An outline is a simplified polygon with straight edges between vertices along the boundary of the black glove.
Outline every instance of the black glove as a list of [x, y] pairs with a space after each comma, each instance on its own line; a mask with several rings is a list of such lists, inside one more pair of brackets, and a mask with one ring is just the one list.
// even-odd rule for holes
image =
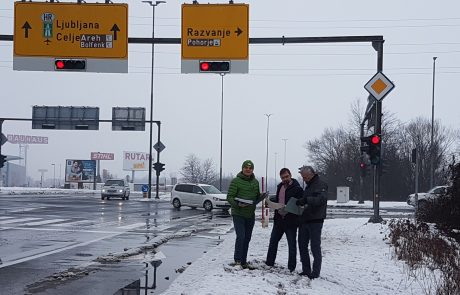
[[299, 206], [304, 206], [305, 204], [305, 202], [303, 198], [301, 199], [299, 199], [296, 201], [296, 205]]

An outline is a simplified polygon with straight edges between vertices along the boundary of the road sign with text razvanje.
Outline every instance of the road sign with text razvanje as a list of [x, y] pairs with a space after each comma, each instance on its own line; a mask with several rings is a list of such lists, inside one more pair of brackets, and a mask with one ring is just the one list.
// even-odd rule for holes
[[395, 86], [382, 72], [379, 72], [371, 78], [365, 85], [364, 88], [378, 101], [382, 100], [388, 93], [392, 91]]
[[76, 57], [99, 58], [113, 58], [128, 59], [128, 4], [89, 4], [61, 3], [15, 2], [14, 21], [14, 55], [26, 57]]
[[237, 59], [241, 60], [248, 59], [249, 51], [249, 5], [245, 4], [182, 4], [182, 33], [181, 35], [182, 59]]

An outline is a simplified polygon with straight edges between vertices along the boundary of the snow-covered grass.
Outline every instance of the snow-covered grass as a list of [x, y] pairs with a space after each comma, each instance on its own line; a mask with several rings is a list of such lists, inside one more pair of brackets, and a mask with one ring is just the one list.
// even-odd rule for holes
[[349, 219], [335, 219], [325, 220], [322, 243], [323, 255], [323, 265], [320, 278], [311, 281], [306, 277], [298, 275], [301, 270], [299, 257], [296, 272], [290, 273], [287, 268], [287, 244], [284, 236], [280, 242], [275, 267], [270, 268], [264, 265], [272, 224], [267, 228], [262, 228], [260, 222], [256, 223], [250, 245], [248, 261], [256, 268], [253, 270], [239, 269], [230, 265], [233, 261], [233, 253], [235, 237], [234, 232], [227, 234], [223, 243], [210, 251], [184, 271], [182, 275], [176, 279], [164, 294], [308, 294], [351, 294], [355, 295], [382, 294], [422, 294], [422, 290], [418, 283], [407, 279], [404, 262], [398, 261], [394, 259], [391, 248], [385, 238], [388, 233], [387, 225], [367, 223], [368, 218], [353, 218]]

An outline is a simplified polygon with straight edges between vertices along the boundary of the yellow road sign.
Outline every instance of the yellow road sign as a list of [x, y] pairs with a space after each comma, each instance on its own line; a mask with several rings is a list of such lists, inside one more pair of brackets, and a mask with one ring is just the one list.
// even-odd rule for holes
[[383, 99], [388, 93], [392, 91], [395, 86], [392, 81], [387, 78], [382, 72], [378, 72], [366, 83], [364, 87], [375, 99], [379, 101]]
[[73, 57], [104, 58], [120, 58], [127, 59], [128, 55], [128, 4], [92, 4], [20, 2], [15, 2], [14, 33], [14, 55], [20, 56]]
[[249, 4], [182, 4], [182, 33], [181, 35], [182, 59], [248, 59], [249, 47]]

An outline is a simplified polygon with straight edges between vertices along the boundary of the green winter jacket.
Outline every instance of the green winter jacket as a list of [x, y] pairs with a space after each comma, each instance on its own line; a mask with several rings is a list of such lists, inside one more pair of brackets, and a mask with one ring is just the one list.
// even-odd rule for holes
[[237, 197], [244, 199], [252, 200], [256, 202], [260, 195], [259, 183], [253, 174], [250, 176], [246, 176], [240, 171], [237, 176], [232, 181], [229, 187], [227, 196], [227, 200], [231, 206], [231, 214], [248, 218], [255, 218], [255, 213], [256, 205], [250, 205], [246, 207], [240, 207], [235, 199]]

